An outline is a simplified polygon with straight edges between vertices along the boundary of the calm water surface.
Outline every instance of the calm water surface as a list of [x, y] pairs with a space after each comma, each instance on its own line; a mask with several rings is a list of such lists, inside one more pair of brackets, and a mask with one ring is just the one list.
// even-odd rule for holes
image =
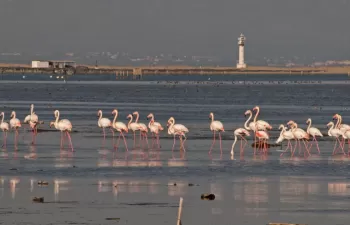
[[[309, 117], [313, 119], [313, 124], [326, 134], [326, 124], [331, 121], [334, 113], [341, 113], [345, 124], [349, 121], [350, 86], [346, 76], [327, 76], [316, 79], [307, 80], [315, 83], [289, 83], [285, 85], [270, 82], [278, 80], [268, 76], [264, 79], [259, 75], [261, 83], [254, 83], [237, 85], [217, 82], [197, 83], [198, 79], [186, 80], [184, 76], [179, 76], [180, 85], [168, 82], [138, 81], [112, 82], [107, 79], [88, 81], [80, 77], [81, 81], [71, 79], [66, 82], [49, 80], [40, 83], [41, 76], [32, 76], [32, 80], [1, 80], [0, 107], [5, 113], [5, 121], [9, 120], [10, 111], [15, 110], [21, 121], [29, 112], [30, 103], [35, 103], [35, 111], [44, 122], [38, 135], [36, 146], [30, 146], [31, 132], [21, 129], [18, 150], [13, 146], [13, 131], [8, 136], [8, 147], [0, 151], [0, 224], [146, 224], [175, 224], [179, 198], [184, 197], [183, 224], [238, 224], [257, 225], [272, 222], [285, 222], [323, 225], [338, 224], [349, 224], [350, 168], [348, 157], [331, 155], [334, 142], [328, 136], [320, 139], [321, 156], [313, 155], [307, 159], [301, 158], [279, 157], [280, 151], [287, 146], [271, 148], [268, 157], [253, 156], [251, 147], [247, 148], [244, 156], [240, 157], [237, 148], [234, 161], [230, 157], [234, 129], [242, 127], [245, 121], [244, 112], [258, 104], [261, 108], [261, 118], [272, 123], [270, 144], [278, 138], [278, 125], [295, 119], [301, 128], [306, 128], [305, 122]], [[119, 111], [119, 120], [126, 123], [126, 116], [135, 111], [140, 111], [140, 120], [147, 124], [146, 116], [153, 111], [157, 120], [165, 126], [168, 118], [174, 115], [176, 122], [186, 125], [190, 130], [186, 144], [187, 154], [180, 154], [178, 145], [172, 154], [172, 138], [164, 131], [161, 135], [161, 149], [144, 152], [140, 149], [132, 150], [131, 134], [126, 135], [130, 150], [127, 154], [122, 144], [117, 153], [112, 147], [112, 139], [110, 133], [103, 148], [101, 131], [97, 126], [97, 109], [103, 110], [105, 117], [112, 118], [111, 112], [116, 107]], [[52, 112], [59, 108], [62, 117], [72, 120], [74, 131], [72, 135], [75, 152], [59, 148], [60, 134], [50, 129], [47, 124], [54, 119]], [[223, 135], [223, 155], [221, 159], [218, 144], [214, 150], [212, 157], [208, 156], [211, 140], [208, 116], [211, 111], [215, 113], [216, 118], [224, 123], [226, 131]], [[215, 193], [215, 201], [202, 201], [199, 196], [203, 193]], [[30, 199], [35, 196], [44, 197], [47, 204], [34, 204]], [[49, 181], [49, 186], [37, 186], [40, 180]], [[105, 219], [109, 217], [121, 218], [119, 222]], [[290, 81], [287, 75], [279, 81]], [[243, 80], [240, 76], [235, 80]]]

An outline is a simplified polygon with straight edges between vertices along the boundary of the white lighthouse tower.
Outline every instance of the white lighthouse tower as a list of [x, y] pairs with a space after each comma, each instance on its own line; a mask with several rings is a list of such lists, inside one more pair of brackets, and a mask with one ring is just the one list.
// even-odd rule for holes
[[244, 57], [244, 51], [245, 41], [246, 39], [244, 35], [242, 33], [238, 39], [239, 53], [239, 59], [238, 61], [237, 68], [242, 69], [240, 68], [245, 68], [248, 66], [245, 64]]

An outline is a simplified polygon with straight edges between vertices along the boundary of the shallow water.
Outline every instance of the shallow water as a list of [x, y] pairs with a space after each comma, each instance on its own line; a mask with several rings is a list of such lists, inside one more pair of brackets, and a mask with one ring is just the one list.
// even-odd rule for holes
[[[284, 85], [272, 84], [269, 76], [263, 80], [267, 84], [239, 85], [211, 83], [205, 84], [187, 81], [183, 84], [176, 84], [141, 81], [118, 82], [88, 81], [62, 83], [57, 81], [16, 83], [2, 80], [0, 92], [0, 105], [7, 121], [12, 110], [16, 110], [18, 118], [23, 119], [29, 112], [30, 103], [35, 103], [35, 111], [45, 123], [39, 127], [44, 130], [38, 134], [36, 147], [31, 146], [31, 133], [21, 129], [18, 150], [13, 149], [13, 132], [9, 133], [7, 149], [0, 151], [1, 178], [0, 183], [0, 224], [142, 224], [146, 221], [151, 224], [176, 224], [178, 197], [184, 197], [183, 224], [238, 224], [257, 225], [272, 222], [285, 222], [315, 224], [348, 224], [350, 188], [349, 159], [340, 155], [332, 156], [333, 140], [328, 137], [320, 139], [321, 156], [314, 154], [308, 159], [302, 158], [278, 157], [286, 146], [270, 148], [268, 157], [253, 156], [253, 148], [247, 147], [244, 156], [239, 156], [237, 144], [234, 161], [230, 157], [234, 129], [242, 127], [245, 121], [244, 112], [258, 104], [261, 108], [260, 118], [270, 122], [274, 129], [270, 132], [272, 144], [277, 138], [279, 124], [295, 120], [301, 128], [306, 128], [305, 120], [309, 117], [313, 119], [313, 124], [326, 134], [326, 124], [331, 121], [334, 113], [340, 113], [345, 123], [349, 120], [349, 85], [344, 77], [342, 83], [325, 76], [321, 83]], [[126, 123], [126, 116], [134, 111], [140, 111], [140, 120], [147, 124], [146, 116], [151, 112], [155, 113], [155, 118], [165, 126], [168, 118], [174, 115], [176, 122], [186, 125], [190, 130], [186, 144], [186, 154], [180, 154], [178, 142], [174, 153], [171, 152], [173, 138], [164, 131], [161, 135], [161, 150], [142, 151], [132, 149], [132, 134], [127, 134], [127, 143], [130, 150], [127, 154], [122, 143], [117, 152], [112, 147], [112, 140], [109, 132], [103, 149], [101, 131], [97, 126], [97, 109], [103, 110], [105, 117], [112, 118], [111, 112], [116, 107], [119, 111], [119, 120]], [[48, 122], [53, 120], [54, 109], [60, 109], [61, 117], [72, 120], [74, 130], [72, 136], [75, 153], [59, 148], [59, 132], [49, 132]], [[214, 148], [212, 157], [208, 156], [212, 135], [209, 130], [208, 116], [211, 111], [224, 123], [226, 131], [223, 135], [223, 155], [221, 159], [218, 144]], [[202, 193], [215, 193], [215, 201], [204, 201], [199, 198]], [[44, 197], [46, 204], [32, 203], [32, 196]], [[39, 180], [49, 181], [49, 186], [37, 186]], [[120, 218], [119, 222], [105, 218]], [[190, 182], [196, 186], [187, 186]]]

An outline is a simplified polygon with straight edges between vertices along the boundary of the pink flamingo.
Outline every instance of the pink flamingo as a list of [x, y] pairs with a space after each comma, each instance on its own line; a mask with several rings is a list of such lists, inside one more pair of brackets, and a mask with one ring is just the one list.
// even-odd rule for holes
[[209, 115], [209, 119], [211, 119], [210, 128], [210, 129], [213, 133], [213, 141], [210, 149], [209, 154], [211, 154], [212, 149], [215, 143], [216, 132], [220, 133], [219, 134], [220, 146], [220, 151], [222, 156], [222, 147], [221, 132], [224, 132], [224, 127], [222, 123], [220, 121], [214, 120], [214, 113], [211, 112]]
[[17, 148], [18, 134], [19, 136], [18, 132], [18, 129], [21, 128], [21, 123], [19, 119], [17, 118], [16, 117], [16, 112], [14, 111], [13, 110], [11, 114], [10, 127], [13, 129], [15, 129], [15, 145]]
[[133, 117], [130, 113], [127, 117], [127, 119], [130, 119], [127, 125], [127, 128], [133, 131], [133, 136], [134, 144], [133, 146], [135, 147], [133, 147], [135, 150], [136, 140], [136, 131], [140, 130], [140, 128], [138, 124], [134, 122], [132, 122], [133, 118]]
[[103, 129], [103, 138], [104, 136], [103, 142], [103, 146], [105, 145], [105, 141], [106, 137], [105, 128], [110, 128], [111, 131], [113, 136], [113, 141], [114, 139], [114, 132], [112, 128], [112, 122], [107, 118], [102, 118], [103, 112], [102, 114], [102, 110], [98, 110], [97, 115], [99, 117], [98, 122], [98, 126]]
[[[299, 146], [299, 153], [300, 155], [301, 147], [300, 140], [303, 140], [304, 146], [305, 144], [305, 149], [310, 157], [310, 155], [311, 155], [307, 147], [305, 140], [309, 140], [309, 135], [307, 132], [300, 128], [298, 128], [298, 126], [294, 121], [290, 121], [286, 124], [291, 127], [291, 130], [294, 136], [296, 143], [295, 148], [294, 148], [292, 156], [294, 156], [295, 151], [297, 147], [298, 144]], [[305, 152], [304, 150], [304, 154], [305, 156]]]
[[34, 111], [34, 104], [31, 104], [30, 110], [30, 114], [25, 117], [24, 122], [29, 124], [31, 128], [33, 133], [32, 134], [32, 144], [35, 144], [37, 132], [37, 127], [39, 123], [39, 121], [38, 117]]
[[283, 124], [282, 123], [279, 127], [280, 131], [281, 129], [280, 135], [277, 141], [276, 140], [276, 144], [283, 142], [283, 141], [285, 138], [288, 142], [287, 147], [285, 151], [281, 153], [280, 157], [282, 157], [288, 150], [290, 147], [291, 154], [291, 156], [293, 152], [293, 148], [291, 143], [290, 140], [295, 139], [294, 135], [291, 130], [288, 130], [288, 132]]
[[119, 145], [120, 139], [121, 135], [123, 138], [126, 150], [128, 151], [128, 149], [125, 137], [123, 133], [124, 132], [128, 133], [128, 129], [126, 125], [122, 122], [116, 121], [118, 116], [118, 110], [116, 109], [114, 109], [112, 113], [113, 115], [114, 113], [114, 119], [112, 124], [113, 128], [119, 132], [120, 133], [119, 136], [118, 141], [116, 147], [116, 151]]
[[0, 129], [3, 131], [4, 137], [3, 143], [2, 147], [6, 148], [7, 138], [7, 133], [9, 130], [9, 124], [6, 122], [4, 122], [4, 112], [1, 112], [0, 116], [2, 117], [0, 125]]
[[[270, 130], [272, 129], [272, 126], [270, 124], [263, 120], [257, 120], [257, 118], [260, 113], [260, 108], [259, 106], [255, 106], [253, 109], [253, 111], [256, 111], [256, 113], [253, 121], [256, 128], [254, 129], [255, 135], [254, 143], [256, 143], [256, 139], [257, 137], [256, 132], [259, 131], [266, 131], [267, 129]], [[254, 145], [254, 151], [256, 151], [256, 145]], [[267, 141], [267, 139], [262, 139], [265, 141]], [[264, 142], [264, 146], [267, 147], [265, 144]], [[261, 146], [260, 144], [259, 142], [259, 146]]]
[[320, 154], [320, 150], [318, 144], [318, 140], [317, 142], [316, 136], [323, 137], [323, 136], [319, 129], [315, 128], [316, 127], [311, 127], [312, 122], [311, 118], [307, 118], [309, 119], [305, 122], [309, 125], [308, 126], [307, 131], [306, 132], [313, 137], [313, 139], [311, 145], [309, 149], [309, 151], [311, 151], [312, 145], [315, 141], [317, 149], [319, 154]]
[[[231, 148], [231, 156], [234, 157], [234, 148], [237, 141], [238, 137], [240, 137], [241, 144], [240, 145], [240, 153], [243, 153], [245, 147], [247, 143], [247, 140], [245, 138], [245, 136], [250, 136], [249, 130], [248, 132], [247, 130], [243, 128], [239, 128], [234, 131], [234, 141]], [[242, 148], [242, 139], [243, 141], [244, 139], [245, 143]]]
[[339, 131], [341, 130], [337, 128], [336, 129], [334, 124], [333, 122], [329, 122], [327, 125], [328, 129], [329, 128], [328, 132], [328, 136], [332, 137], [336, 137], [334, 138], [336, 139], [333, 151], [333, 155], [335, 155], [338, 149], [336, 149], [337, 143], [339, 143], [339, 147], [337, 148], [341, 148], [344, 155], [345, 155], [345, 153], [342, 145], [339, 139], [339, 136], [343, 136], [343, 132]]
[[54, 126], [56, 129], [61, 131], [61, 150], [63, 147], [64, 138], [63, 136], [63, 132], [65, 132], [68, 137], [71, 150], [74, 151], [72, 142], [71, 137], [69, 133], [70, 132], [72, 131], [72, 126], [71, 122], [67, 119], [65, 119], [59, 120], [60, 114], [59, 110], [56, 110], [54, 111], [55, 121], [50, 123], [50, 127]]
[[350, 155], [350, 130], [346, 130], [343, 134], [342, 137], [343, 135], [344, 140], [347, 139], [348, 141], [348, 153], [347, 153], [349, 157]]
[[[344, 124], [342, 124], [342, 116], [338, 114], [335, 114], [333, 117], [333, 119], [337, 119], [337, 125], [336, 123], [335, 128], [337, 128], [343, 133], [344, 133], [348, 130], [350, 130], [350, 125]], [[344, 136], [342, 139], [342, 145], [344, 149], [345, 141]]]
[[[262, 149], [263, 153], [267, 154], [267, 140], [269, 140], [269, 135], [266, 131], [260, 130], [259, 130], [255, 132], [256, 136], [259, 140], [258, 148], [257, 149], [263, 148]], [[254, 155], [256, 155], [256, 147], [254, 150]]]
[[[147, 117], [147, 119], [150, 119], [150, 121], [148, 125], [148, 129], [149, 127], [151, 134], [152, 132], [152, 139], [154, 135], [155, 139], [156, 144], [157, 143], [159, 150], [160, 148], [159, 135], [159, 131], [165, 130], [164, 129], [160, 123], [154, 121], [154, 116], [151, 112]], [[154, 140], [152, 140], [152, 149], [154, 146]]]
[[176, 135], [178, 135], [181, 143], [182, 139], [182, 135], [185, 138], [181, 145], [184, 151], [186, 151], [184, 147], [184, 144], [186, 140], [187, 139], [185, 134], [189, 132], [189, 131], [184, 125], [180, 124], [175, 124], [175, 120], [174, 117], [170, 117], [167, 124], [168, 128], [168, 134], [174, 136], [174, 140], [173, 144], [172, 151], [173, 152], [175, 145], [175, 139]]
[[139, 114], [137, 111], [133, 112], [133, 116], [134, 115], [136, 116], [135, 123], [138, 124], [140, 133], [140, 143], [141, 141], [142, 135], [145, 139], [148, 147], [149, 148], [147, 133], [148, 133], [148, 129], [146, 125], [143, 123], [138, 123], [139, 118]]

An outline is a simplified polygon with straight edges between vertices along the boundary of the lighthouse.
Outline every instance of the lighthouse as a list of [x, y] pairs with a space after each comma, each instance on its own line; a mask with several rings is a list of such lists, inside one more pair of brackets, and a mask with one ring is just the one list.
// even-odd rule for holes
[[244, 35], [242, 33], [238, 39], [239, 53], [239, 58], [237, 66], [237, 68], [242, 69], [242, 68], [246, 68], [248, 66], [245, 64], [244, 57], [244, 51], [245, 41], [246, 39]]

